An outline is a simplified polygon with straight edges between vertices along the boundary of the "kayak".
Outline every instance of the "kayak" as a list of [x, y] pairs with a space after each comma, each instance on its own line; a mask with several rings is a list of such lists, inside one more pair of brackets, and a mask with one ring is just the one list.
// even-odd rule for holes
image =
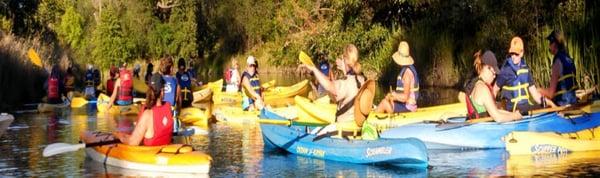
[[0, 113], [0, 137], [2, 136], [5, 131], [10, 125], [14, 120], [14, 117], [12, 115], [5, 113]]
[[212, 94], [216, 92], [220, 92], [223, 84], [223, 80], [221, 78], [220, 80], [214, 81], [200, 87], [194, 87], [192, 88], [193, 94], [193, 103], [205, 102], [209, 102], [212, 97]]
[[138, 105], [134, 104], [126, 106], [113, 105], [110, 109], [107, 108], [110, 101], [110, 97], [104, 94], [100, 94], [98, 98], [96, 106], [99, 113], [106, 113], [116, 115], [120, 114], [123, 115], [137, 115], [140, 111], [140, 109]]
[[[215, 111], [215, 119], [220, 122], [237, 123], [253, 123], [259, 120], [260, 111], [244, 111], [239, 107], [235, 107], [223, 106]], [[283, 116], [287, 118], [293, 118], [297, 117], [294, 107], [281, 107], [277, 108], [273, 108], [269, 110]]]
[[145, 81], [134, 77], [133, 82], [133, 89], [134, 89], [136, 93], [140, 93], [145, 94], [147, 92], [148, 88], [148, 87]]
[[580, 170], [582, 165], [598, 165], [598, 156], [600, 151], [586, 151], [584, 152], [574, 152], [566, 154], [545, 154], [523, 155], [510, 155], [506, 161], [506, 176], [542, 177], [555, 177], [556, 175], [560, 175], [564, 177], [581, 177], [581, 172], [574, 170]]
[[210, 107], [207, 109], [202, 109], [193, 107], [189, 107], [181, 110], [179, 114], [179, 118], [182, 123], [184, 123], [202, 127], [205, 128], [208, 126], [208, 122], [212, 115]]
[[[385, 164], [403, 167], [421, 168], [424, 169], [428, 167], [428, 159], [427, 150], [423, 142], [415, 138], [395, 139], [386, 139], [370, 140], [352, 139], [348, 140], [341, 138], [337, 138], [327, 137], [313, 141], [317, 135], [306, 133], [306, 127], [298, 126], [291, 126], [291, 127], [272, 124], [260, 124], [265, 147], [276, 147], [298, 155], [328, 160], [360, 164]], [[261, 113], [261, 118], [274, 119], [283, 119], [271, 116], [269, 116], [274, 114]]]
[[[415, 112], [387, 114], [371, 112], [367, 118], [367, 122], [375, 126], [380, 130], [384, 130], [391, 128], [413, 123], [417, 123], [429, 120], [435, 121], [442, 120], [453, 117], [464, 117], [467, 112], [466, 107], [464, 103], [453, 103], [444, 105], [420, 108]], [[296, 95], [295, 100], [296, 106], [299, 119], [308, 122], [313, 122], [319, 124], [326, 124], [334, 122], [337, 105], [328, 103], [329, 97], [324, 97], [312, 102], [307, 98]]]
[[600, 151], [600, 127], [595, 127], [597, 128], [586, 129], [576, 132], [567, 133], [539, 132], [512, 132], [505, 136], [504, 139], [506, 145], [506, 149], [510, 155], [537, 154], [557, 154], [574, 152], [585, 151]]
[[[162, 146], [133, 146], [122, 144], [111, 144], [102, 146], [88, 147], [85, 151], [88, 156], [94, 160], [104, 164], [123, 168], [159, 172], [190, 173], [208, 173], [209, 171], [212, 158], [208, 155], [199, 151], [194, 151], [193, 147], [189, 145], [177, 144], [173, 144]], [[83, 134], [81, 139], [87, 144], [108, 141], [105, 139], [113, 139], [110, 133], [87, 132]]]
[[[413, 137], [424, 141], [429, 149], [474, 149], [505, 148], [505, 144], [501, 138], [513, 131], [557, 132], [560, 133], [574, 132], [586, 129], [594, 128], [600, 126], [600, 112], [597, 112], [573, 118], [566, 118], [561, 116], [556, 113], [549, 113], [527, 116], [521, 120], [503, 123], [491, 122], [477, 123], [451, 129], [443, 129], [437, 128], [435, 123], [421, 123], [411, 124], [387, 130], [379, 134], [383, 138], [404, 138]], [[449, 125], [455, 122], [463, 123], [465, 118], [449, 120]]]
[[[308, 80], [305, 80], [291, 86], [283, 87], [275, 87], [271, 89], [267, 89], [264, 93], [264, 100], [266, 105], [270, 105], [275, 107], [282, 106], [286, 106], [294, 104], [294, 97], [298, 95], [301, 96], [308, 96], [311, 89], [310, 85]], [[220, 106], [241, 106], [242, 100], [242, 93], [240, 92], [230, 93], [232, 92], [217, 92], [213, 94], [213, 101], [215, 105]]]
[[56, 104], [40, 103], [37, 108], [38, 112], [43, 113], [53, 112], [59, 110], [63, 110], [69, 108], [70, 108], [70, 104], [65, 102], [66, 103]]

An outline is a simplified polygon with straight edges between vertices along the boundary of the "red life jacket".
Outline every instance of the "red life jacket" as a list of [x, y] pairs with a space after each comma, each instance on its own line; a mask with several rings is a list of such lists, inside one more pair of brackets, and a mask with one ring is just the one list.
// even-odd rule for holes
[[56, 77], [50, 76], [49, 80], [48, 81], [48, 100], [56, 100], [60, 99], [59, 90], [59, 81], [58, 77]]
[[[470, 94], [465, 95], [465, 100], [467, 108], [467, 120], [476, 119], [478, 119], [484, 117], [488, 117], [489, 115], [487, 112], [482, 114], [478, 113], [475, 109], [472, 103], [470, 96], [472, 92], [472, 90]], [[486, 84], [486, 85], [492, 96], [492, 98], [496, 98], [495, 97], [493, 93], [493, 89], [490, 85]], [[482, 79], [478, 79], [477, 81], [481, 80]]]
[[109, 97], [110, 96], [111, 96], [113, 92], [114, 88], [115, 80], [113, 79], [108, 79], [107, 82], [107, 91], [106, 91]]
[[120, 80], [120, 86], [118, 92], [118, 100], [123, 101], [133, 101], [132, 91], [133, 87], [133, 78], [131, 71], [127, 70], [122, 70], [121, 69], [119, 78]]
[[[143, 143], [146, 146], [157, 146], [170, 144], [172, 135], [173, 127], [173, 121], [171, 109], [171, 105], [167, 102], [163, 102], [165, 103], [161, 106], [155, 106], [152, 108], [153, 116], [153, 126], [154, 134], [152, 138], [144, 138]], [[145, 111], [142, 109], [142, 113]], [[142, 116], [141, 112], [139, 115]]]
[[232, 73], [231, 69], [227, 69], [225, 73], [225, 79], [226, 83], [231, 83], [231, 79]]

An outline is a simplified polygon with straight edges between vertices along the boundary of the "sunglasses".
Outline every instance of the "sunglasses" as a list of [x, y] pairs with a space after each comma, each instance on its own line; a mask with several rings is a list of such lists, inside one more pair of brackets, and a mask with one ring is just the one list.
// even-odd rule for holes
[[509, 53], [509, 55], [514, 56], [519, 56], [519, 54], [517, 53]]
[[249, 67], [257, 67], [257, 65], [255, 64], [250, 64]]

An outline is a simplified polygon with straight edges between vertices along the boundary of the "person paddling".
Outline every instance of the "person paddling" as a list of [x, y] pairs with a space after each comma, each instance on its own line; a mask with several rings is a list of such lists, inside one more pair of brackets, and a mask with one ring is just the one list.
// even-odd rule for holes
[[553, 61], [551, 78], [550, 83], [548, 88], [541, 88], [540, 93], [547, 97], [552, 99], [557, 105], [563, 106], [571, 104], [575, 104], [577, 101], [576, 92], [575, 92], [578, 87], [575, 80], [576, 68], [574, 62], [569, 55], [566, 50], [564, 42], [565, 40], [563, 34], [559, 31], [554, 30], [547, 38], [550, 43], [550, 51], [554, 56]]
[[146, 103], [141, 111], [133, 132], [129, 134], [117, 131], [112, 134], [119, 139], [123, 143], [129, 145], [134, 145], [157, 146], [170, 144], [172, 137], [173, 123], [173, 119], [169, 102], [163, 102], [164, 90], [163, 90], [165, 82], [160, 74], [154, 74], [151, 78], [146, 95]]
[[193, 100], [192, 89], [192, 79], [193, 81], [192, 75], [189, 70], [186, 69], [186, 64], [185, 59], [181, 58], [178, 61], [178, 73], [177, 71], [176, 76], [181, 92], [181, 98], [180, 96], [181, 102], [181, 108], [190, 107]]
[[336, 59], [336, 63], [337, 69], [341, 70], [345, 77], [346, 78], [332, 81], [317, 68], [314, 66], [310, 66], [305, 64], [301, 64], [300, 67], [306, 68], [313, 73], [320, 85], [322, 85], [325, 90], [333, 96], [337, 102], [336, 119], [336, 123], [330, 125], [318, 131], [317, 135], [323, 135], [323, 134], [336, 131], [350, 125], [361, 126], [363, 123], [355, 123], [355, 111], [354, 100], [358, 93], [360, 86], [365, 83], [366, 79], [361, 72], [361, 66], [359, 62], [359, 52], [355, 45], [349, 44], [345, 46], [341, 59]]
[[[505, 109], [514, 112], [516, 111], [525, 112], [543, 107], [547, 105], [555, 107], [554, 103], [549, 99], [543, 96], [537, 89], [528, 66], [523, 58], [524, 54], [524, 45], [522, 39], [519, 37], [514, 37], [510, 43], [509, 56], [503, 66], [498, 75], [496, 82], [495, 92], [502, 89], [501, 95], [505, 102], [506, 102]], [[531, 97], [537, 103], [530, 102]]]
[[258, 74], [258, 65], [256, 59], [252, 56], [247, 57], [247, 69], [243, 72], [241, 81], [242, 86], [246, 92], [241, 92], [244, 93], [244, 97], [242, 106], [245, 111], [257, 109], [255, 110], [261, 110], [264, 106], [264, 102], [262, 94], [262, 90]]
[[500, 71], [497, 65], [497, 61], [494, 53], [488, 50], [482, 56], [480, 51], [475, 54], [474, 66], [478, 75], [477, 80], [474, 85], [474, 87], [469, 95], [467, 106], [473, 108], [474, 113], [469, 113], [469, 119], [474, 119], [491, 116], [496, 122], [504, 122], [522, 119], [520, 112], [511, 112], [499, 109], [496, 105], [495, 96], [493, 93], [493, 83], [497, 73]]
[[46, 86], [47, 92], [47, 103], [52, 104], [59, 104], [63, 103], [62, 96], [66, 96], [65, 89], [65, 88], [60, 70], [59, 66], [57, 65], [53, 65], [49, 77], [48, 77]]
[[399, 43], [398, 51], [393, 54], [392, 58], [396, 64], [400, 65], [400, 72], [397, 78], [396, 86], [394, 91], [389, 93], [381, 102], [377, 108], [375, 112], [386, 113], [416, 112], [417, 108], [417, 100], [419, 96], [419, 79], [416, 68], [414, 66], [414, 60], [410, 55], [408, 42], [403, 41]]
[[132, 73], [130, 70], [126, 69], [126, 64], [124, 64], [119, 70], [119, 76], [115, 83], [112, 95], [111, 96], [110, 101], [107, 107], [109, 109], [111, 108], [113, 104], [116, 104], [120, 106], [127, 106], [132, 104], [133, 102], [133, 78]]

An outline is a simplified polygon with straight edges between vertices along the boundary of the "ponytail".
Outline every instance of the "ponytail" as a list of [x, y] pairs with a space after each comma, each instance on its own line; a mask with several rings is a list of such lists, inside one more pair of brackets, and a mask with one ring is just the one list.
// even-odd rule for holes
[[148, 89], [146, 93], [146, 98], [145, 109], [150, 109], [155, 106], [158, 101], [158, 100], [160, 96], [161, 89], [153, 89], [153, 87], [152, 86], [148, 86]]
[[482, 57], [482, 51], [480, 50], [476, 52], [473, 57], [474, 57], [474, 65], [473, 63], [476, 73], [479, 75], [480, 74], [484, 66], [482, 62], [481, 55]]

